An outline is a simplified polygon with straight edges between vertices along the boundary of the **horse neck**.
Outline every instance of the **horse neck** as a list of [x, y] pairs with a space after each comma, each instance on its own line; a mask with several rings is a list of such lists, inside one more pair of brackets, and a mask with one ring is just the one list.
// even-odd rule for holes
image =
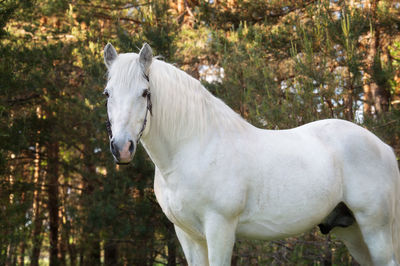
[[180, 151], [190, 144], [193, 148], [193, 144], [203, 145], [212, 137], [229, 135], [229, 132], [235, 132], [247, 129], [250, 125], [220, 100], [215, 97], [210, 93], [196, 80], [184, 72], [179, 70], [172, 66], [163, 62], [156, 61], [150, 72], [150, 89], [152, 94], [153, 108], [153, 114], [150, 118], [149, 130], [144, 134], [142, 143], [155, 164], [161, 169], [172, 167], [171, 162], [174, 158], [176, 153]]

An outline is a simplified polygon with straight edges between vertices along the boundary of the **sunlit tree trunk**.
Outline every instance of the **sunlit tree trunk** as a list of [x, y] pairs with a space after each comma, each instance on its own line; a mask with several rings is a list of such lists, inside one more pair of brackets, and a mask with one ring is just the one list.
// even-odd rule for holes
[[[65, 266], [67, 265], [66, 260], [68, 236], [68, 232], [67, 234], [68, 228], [66, 227], [65, 220], [66, 220], [65, 216], [65, 212], [60, 209], [60, 213], [59, 217], [61, 218], [60, 225], [60, 235], [61, 237], [59, 243], [59, 255], [60, 265]], [[63, 202], [61, 206], [65, 207], [65, 202]]]
[[354, 87], [352, 83], [351, 76], [350, 72], [348, 70], [348, 81], [347, 79], [348, 84], [346, 93], [344, 96], [345, 114], [346, 119], [350, 121], [353, 121], [354, 119], [354, 112], [353, 108], [354, 100]]
[[185, 7], [184, 6], [184, 0], [178, 0], [177, 3], [177, 10], [179, 14], [183, 12], [184, 12]]
[[77, 253], [75, 239], [73, 239], [71, 235], [73, 230], [72, 227], [73, 222], [70, 217], [68, 217], [66, 212], [65, 209], [68, 203], [68, 198], [69, 194], [67, 192], [68, 188], [70, 185], [69, 179], [65, 179], [64, 181], [63, 204], [64, 208], [62, 213], [63, 217], [63, 225], [62, 238], [63, 248], [62, 246], [63, 252], [64, 262], [66, 265], [66, 260], [67, 254], [68, 252], [69, 264], [70, 265], [77, 265]]
[[15, 257], [17, 246], [15, 241], [11, 240], [8, 247], [7, 251], [7, 255], [6, 266], [11, 266], [15, 265]]
[[25, 264], [25, 255], [26, 243], [23, 239], [20, 244], [19, 259], [18, 265], [20, 266], [24, 266]]
[[[24, 239], [23, 238], [21, 242], [20, 240], [18, 258], [18, 262], [17, 262], [19, 266], [24, 266], [26, 244], [26, 240]], [[21, 195], [21, 202], [25, 202], [26, 193], [24, 191]]]
[[373, 102], [372, 99], [370, 84], [369, 85], [370, 75], [366, 72], [364, 72], [364, 76], [363, 77], [364, 81], [363, 90], [364, 94], [363, 99], [363, 111], [364, 115], [371, 115], [372, 113], [372, 109], [371, 107]]
[[40, 168], [41, 160], [39, 150], [40, 148], [39, 143], [36, 143], [35, 148], [34, 173], [34, 183], [36, 187], [34, 191], [33, 204], [33, 221], [32, 244], [32, 252], [30, 258], [30, 266], [39, 266], [39, 259], [42, 243], [42, 238], [41, 236], [43, 224], [42, 213], [42, 195], [41, 191], [43, 179], [40, 172]]
[[70, 243], [68, 240], [68, 247], [69, 257], [70, 265], [77, 265], [77, 261], [78, 257], [76, 245], [75, 243]]

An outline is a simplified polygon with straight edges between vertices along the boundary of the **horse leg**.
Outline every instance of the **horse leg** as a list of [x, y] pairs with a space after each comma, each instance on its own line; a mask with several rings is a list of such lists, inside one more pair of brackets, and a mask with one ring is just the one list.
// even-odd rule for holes
[[189, 266], [205, 266], [209, 265], [208, 260], [207, 247], [206, 242], [198, 239], [195, 239], [181, 229], [175, 225], [175, 230], [179, 241], [181, 245], [185, 255], [187, 261]]
[[358, 221], [364, 241], [368, 248], [372, 261], [374, 265], [385, 266], [390, 266], [399, 265], [396, 260], [396, 256], [392, 238], [393, 236], [392, 232], [390, 215], [386, 215], [378, 211], [377, 214], [367, 213], [369, 214], [361, 213], [355, 213], [356, 220]]
[[359, 227], [356, 222], [350, 226], [345, 228], [341, 227], [335, 227], [332, 231], [333, 234], [345, 244], [350, 253], [356, 261], [362, 265], [369, 265], [367, 266], [373, 265], [369, 252], [368, 248], [364, 241]]
[[237, 223], [237, 218], [228, 219], [219, 214], [212, 214], [207, 217], [205, 225], [205, 230], [207, 242], [209, 263], [210, 266], [228, 266], [231, 264], [231, 260], [235, 239], [235, 235]]

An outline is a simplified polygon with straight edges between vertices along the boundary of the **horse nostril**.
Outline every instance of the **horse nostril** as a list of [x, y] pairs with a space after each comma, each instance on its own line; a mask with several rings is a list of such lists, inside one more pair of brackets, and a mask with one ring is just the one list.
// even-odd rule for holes
[[134, 144], [132, 140], [130, 140], [129, 152], [132, 154], [134, 150]]
[[110, 144], [112, 154], [117, 158], [119, 157], [119, 152], [117, 148], [116, 148], [113, 139]]

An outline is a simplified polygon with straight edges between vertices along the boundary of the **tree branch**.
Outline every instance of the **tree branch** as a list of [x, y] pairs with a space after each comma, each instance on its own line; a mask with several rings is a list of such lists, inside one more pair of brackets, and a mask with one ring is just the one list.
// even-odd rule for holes
[[72, 4], [77, 6], [78, 7], [87, 7], [100, 9], [109, 10], [122, 10], [132, 8], [136, 8], [142, 6], [146, 6], [151, 4], [151, 2], [148, 2], [140, 4], [127, 4], [123, 6], [106, 6], [91, 4], [79, 4], [75, 2], [72, 2]]
[[12, 105], [16, 104], [20, 104], [24, 102], [29, 101], [33, 99], [38, 98], [42, 95], [39, 94], [33, 94], [25, 97], [10, 99], [7, 100], [7, 103], [12, 106]]
[[121, 20], [133, 22], [139, 25], [143, 24], [142, 23], [141, 21], [131, 18], [125, 17], [119, 17], [115, 18], [111, 16], [107, 15], [103, 13], [94, 13], [93, 15], [98, 18], [106, 19], [108, 20], [112, 20], [116, 19]]

